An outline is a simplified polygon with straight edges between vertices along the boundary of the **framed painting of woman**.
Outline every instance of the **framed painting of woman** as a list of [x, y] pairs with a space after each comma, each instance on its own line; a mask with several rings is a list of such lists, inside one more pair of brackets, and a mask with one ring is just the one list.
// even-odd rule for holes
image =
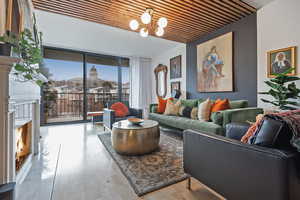
[[296, 75], [296, 67], [297, 69], [296, 62], [296, 47], [294, 46], [292, 47], [290, 47], [276, 50], [270, 51], [267, 53], [268, 61], [268, 77], [271, 78], [275, 76], [277, 74], [282, 73], [290, 69], [291, 68], [295, 68], [292, 72], [287, 75], [293, 76]]

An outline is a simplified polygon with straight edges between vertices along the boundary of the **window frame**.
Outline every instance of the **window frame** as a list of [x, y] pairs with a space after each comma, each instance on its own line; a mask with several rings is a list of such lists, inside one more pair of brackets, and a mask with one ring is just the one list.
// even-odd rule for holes
[[[130, 62], [130, 58], [129, 57], [109, 55], [102, 54], [98, 53], [83, 51], [71, 49], [56, 47], [44, 45], [42, 48], [43, 56], [43, 58], [45, 53], [44, 53], [47, 49], [51, 50], [64, 51], [68, 52], [81, 54], [83, 59], [82, 61], [83, 71], [82, 76], [83, 74], [83, 91], [84, 95], [83, 104], [83, 120], [71, 121], [59, 122], [49, 123], [45, 122], [43, 114], [44, 105], [43, 98], [41, 98], [41, 107], [40, 105], [41, 113], [41, 125], [50, 125], [63, 124], [82, 123], [92, 121], [87, 119], [87, 112], [88, 107], [87, 102], [87, 98], [88, 88], [86, 83], [87, 77], [87, 63], [88, 65], [87, 58], [88, 56], [95, 57], [109, 57], [119, 59], [128, 59], [128, 63], [131, 63]], [[127, 65], [129, 66], [124, 66], [120, 65], [116, 66], [118, 69], [118, 101], [122, 101], [122, 68], [127, 67], [128, 67], [129, 73], [129, 80], [130, 78], [130, 66], [129, 64]], [[43, 95], [43, 88], [41, 88], [41, 95]], [[130, 84], [129, 87], [131, 87]]]

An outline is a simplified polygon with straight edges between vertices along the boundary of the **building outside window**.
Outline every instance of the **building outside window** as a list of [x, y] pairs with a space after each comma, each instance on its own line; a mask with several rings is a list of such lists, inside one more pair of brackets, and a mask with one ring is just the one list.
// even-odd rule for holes
[[86, 53], [50, 48], [45, 48], [44, 53], [44, 64], [42, 67], [43, 72], [49, 80], [50, 82], [47, 86], [43, 87], [43, 97], [42, 108], [43, 112], [42, 121], [46, 123], [67, 122], [72, 121], [88, 120], [87, 112], [102, 111], [109, 103], [117, 101], [129, 101], [129, 87], [130, 89], [129, 78], [129, 59], [119, 57]]

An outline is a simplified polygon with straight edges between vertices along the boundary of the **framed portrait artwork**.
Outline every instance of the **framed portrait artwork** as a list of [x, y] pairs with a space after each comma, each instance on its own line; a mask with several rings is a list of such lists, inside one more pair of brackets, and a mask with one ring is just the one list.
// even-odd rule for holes
[[181, 55], [175, 57], [170, 59], [170, 79], [172, 79], [181, 78], [182, 74], [181, 68], [182, 66], [181, 60], [182, 62]]
[[293, 76], [296, 75], [297, 66], [296, 59], [296, 47], [295, 46], [291, 47], [270, 51], [267, 53], [268, 65], [268, 77], [271, 78], [275, 76], [275, 74], [283, 73], [291, 68], [295, 68], [292, 72], [287, 75]]
[[181, 86], [180, 81], [176, 81], [178, 82], [171, 82], [171, 94], [173, 94], [175, 90], [179, 90], [180, 91], [181, 90]]
[[197, 88], [199, 92], [229, 92], [233, 91], [233, 31], [228, 33], [220, 36], [203, 43], [197, 45]]

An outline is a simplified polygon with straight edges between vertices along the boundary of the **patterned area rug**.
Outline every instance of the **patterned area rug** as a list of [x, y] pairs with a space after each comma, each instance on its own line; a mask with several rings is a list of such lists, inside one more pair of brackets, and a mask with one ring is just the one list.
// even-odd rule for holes
[[154, 153], [141, 156], [124, 156], [116, 153], [111, 144], [111, 133], [105, 133], [98, 135], [99, 138], [113, 158], [131, 185], [138, 196], [141, 196], [145, 194], [162, 188], [170, 185], [184, 180], [189, 177], [183, 172], [183, 165], [182, 161], [183, 153], [183, 144], [182, 139], [165, 134], [161, 132], [160, 141], [160, 149]]

